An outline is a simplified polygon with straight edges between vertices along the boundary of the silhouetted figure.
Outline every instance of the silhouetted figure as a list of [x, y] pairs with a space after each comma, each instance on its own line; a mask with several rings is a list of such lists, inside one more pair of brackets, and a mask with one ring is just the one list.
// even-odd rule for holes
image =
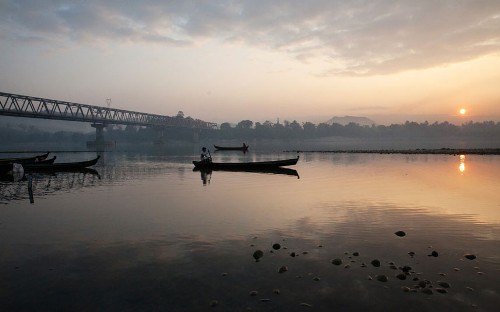
[[203, 146], [201, 156], [200, 154], [201, 161], [210, 162], [212, 161], [211, 155], [209, 150], [205, 147], [204, 148]]

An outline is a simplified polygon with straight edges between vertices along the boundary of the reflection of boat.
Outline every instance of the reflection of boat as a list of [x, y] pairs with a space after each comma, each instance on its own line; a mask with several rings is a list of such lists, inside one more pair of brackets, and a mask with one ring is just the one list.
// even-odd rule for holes
[[47, 164], [45, 163], [33, 163], [22, 165], [26, 171], [36, 171], [40, 170], [57, 171], [72, 171], [78, 169], [83, 169], [92, 166], [96, 164], [100, 157], [101, 156], [97, 156], [96, 158], [91, 160], [78, 162], [58, 163]]
[[39, 155], [28, 157], [7, 158], [1, 158], [0, 160], [0, 164], [14, 163], [22, 163], [20, 164], [28, 163], [32, 163], [42, 161], [46, 159], [50, 153], [51, 152], [47, 152], [47, 153]]
[[299, 159], [299, 157], [295, 158], [282, 160], [269, 161], [247, 162], [240, 162], [236, 163], [232, 162], [224, 163], [213, 162], [201, 161], [193, 161], [194, 166], [199, 168], [218, 169], [229, 169], [250, 170], [261, 169], [278, 168], [284, 166], [288, 166], [295, 165]]
[[247, 151], [249, 146], [243, 143], [243, 145], [238, 147], [226, 147], [214, 145], [215, 149], [218, 150], [228, 150]]
[[210, 168], [203, 168], [195, 167], [192, 171], [199, 171], [203, 174], [207, 175], [211, 175], [212, 171], [240, 172], [262, 173], [265, 174], [279, 174], [286, 175], [295, 176], [299, 178], [299, 175], [297, 171], [293, 169], [280, 167], [258, 168], [218, 168], [214, 169]]

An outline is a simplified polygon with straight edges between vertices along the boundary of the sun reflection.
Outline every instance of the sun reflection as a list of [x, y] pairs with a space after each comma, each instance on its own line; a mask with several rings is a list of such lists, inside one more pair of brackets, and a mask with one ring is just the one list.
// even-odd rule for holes
[[460, 155], [460, 160], [459, 171], [463, 174], [465, 170], [465, 155]]

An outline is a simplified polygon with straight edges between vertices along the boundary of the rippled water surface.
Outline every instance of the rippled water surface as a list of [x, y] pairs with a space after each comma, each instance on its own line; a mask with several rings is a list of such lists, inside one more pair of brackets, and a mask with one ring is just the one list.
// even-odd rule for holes
[[[292, 169], [279, 172], [193, 172], [192, 156], [172, 156], [106, 152], [93, 172], [32, 173], [33, 203], [29, 203], [28, 180], [0, 181], [0, 311], [268, 311], [496, 311], [500, 300], [500, 159], [496, 156], [393, 155], [308, 153], [300, 154], [300, 162]], [[265, 160], [291, 158], [296, 154], [218, 153], [213, 157], [220, 161]], [[62, 154], [58, 159], [88, 159], [96, 154]], [[257, 262], [252, 255], [259, 249], [264, 254]], [[332, 264], [332, 259], [341, 259], [341, 265]], [[405, 236], [394, 235], [395, 231], [405, 231]], [[465, 254], [477, 256], [472, 260], [466, 259]], [[372, 265], [373, 260], [381, 261], [379, 267]]]

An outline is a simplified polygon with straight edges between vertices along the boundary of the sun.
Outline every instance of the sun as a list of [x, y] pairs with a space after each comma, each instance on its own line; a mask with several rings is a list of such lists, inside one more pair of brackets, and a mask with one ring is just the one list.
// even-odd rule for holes
[[465, 108], [461, 108], [459, 111], [460, 115], [465, 115], [466, 113], [466, 109]]

